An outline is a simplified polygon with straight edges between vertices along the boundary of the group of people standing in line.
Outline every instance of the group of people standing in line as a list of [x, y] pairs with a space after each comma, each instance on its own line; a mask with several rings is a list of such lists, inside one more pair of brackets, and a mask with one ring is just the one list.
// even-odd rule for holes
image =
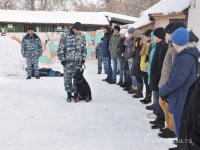
[[[102, 80], [110, 84], [117, 84], [130, 94], [134, 94], [132, 98], [144, 98], [139, 101], [144, 104], [150, 104], [153, 98], [153, 104], [145, 108], [149, 110], [153, 111], [147, 115], [147, 118], [154, 120], [150, 122], [152, 129], [160, 129], [159, 137], [164, 138], [179, 138], [181, 125], [183, 124], [181, 121], [184, 108], [189, 89], [194, 84], [197, 79], [198, 73], [197, 74], [198, 60], [200, 56], [200, 53], [197, 47], [197, 44], [199, 40], [197, 36], [192, 32], [187, 30], [185, 24], [181, 22], [173, 22], [168, 24], [165, 28], [161, 27], [154, 29], [149, 29], [144, 32], [134, 28], [129, 28], [128, 30], [122, 29], [117, 25], [111, 30], [109, 26], [103, 26], [104, 37], [101, 40], [96, 49], [98, 64], [98, 74], [101, 74], [102, 70], [102, 62], [104, 62], [104, 68], [107, 78]], [[144, 84], [146, 93], [144, 97], [143, 93]], [[119, 71], [119, 80], [117, 83], [117, 74]], [[175, 140], [175, 144], [180, 144], [179, 140]], [[177, 147], [169, 149], [178, 149]]]

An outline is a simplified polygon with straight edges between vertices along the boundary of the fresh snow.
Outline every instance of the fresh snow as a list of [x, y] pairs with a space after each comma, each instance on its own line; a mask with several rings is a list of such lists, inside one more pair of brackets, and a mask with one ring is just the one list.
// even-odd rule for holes
[[63, 85], [63, 78], [42, 78], [39, 80], [34, 79], [30, 80], [26, 80], [22, 77], [0, 77], [0, 133], [0, 144], [1, 150], [61, 150], [65, 149], [74, 150], [144, 150], [148, 148], [148, 150], [165, 150], [170, 147], [172, 147], [172, 139], [166, 140], [158, 138], [158, 130], [154, 131], [150, 129], [149, 121], [145, 117], [149, 111], [145, 110], [145, 106], [140, 103], [139, 100], [134, 99], [119, 87], [115, 85], [109, 85], [106, 83], [101, 81], [106, 75], [96, 75], [97, 65], [96, 61], [87, 61], [85, 76], [91, 86], [93, 99], [91, 102], [69, 103], [65, 102], [66, 94]]

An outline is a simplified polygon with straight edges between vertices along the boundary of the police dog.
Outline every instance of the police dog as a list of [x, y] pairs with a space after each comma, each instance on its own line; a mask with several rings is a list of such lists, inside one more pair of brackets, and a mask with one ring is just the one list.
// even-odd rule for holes
[[83, 75], [84, 69], [81, 70], [77, 72], [76, 73], [73, 78], [74, 78], [75, 82], [76, 82], [77, 92], [77, 97], [75, 97], [75, 102], [79, 102], [81, 100], [86, 100], [86, 102], [89, 102], [92, 98], [91, 91], [90, 87], [88, 83], [84, 77]]

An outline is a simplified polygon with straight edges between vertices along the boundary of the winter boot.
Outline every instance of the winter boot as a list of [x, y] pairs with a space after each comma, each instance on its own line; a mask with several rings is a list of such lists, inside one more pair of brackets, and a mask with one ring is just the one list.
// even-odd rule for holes
[[27, 79], [31, 79], [31, 76], [28, 76], [26, 79], [29, 80]]
[[99, 70], [97, 74], [101, 74], [101, 70]]
[[116, 81], [109, 81], [108, 84], [116, 84]]
[[70, 92], [66, 93], [68, 94], [67, 100], [65, 101], [70, 102], [72, 101], [72, 96]]
[[133, 94], [137, 92], [137, 90], [133, 88], [127, 92], [129, 93], [127, 94]]
[[175, 148], [170, 148], [167, 150], [178, 150], [178, 147], [173, 147]]
[[120, 81], [116, 84], [120, 86], [123, 84], [123, 81]]
[[122, 90], [127, 91], [131, 90], [131, 87], [127, 87], [129, 86], [126, 87]]
[[152, 97], [149, 93], [149, 96], [146, 92], [146, 97], [142, 100], [139, 101], [144, 104], [148, 104], [151, 103], [151, 97]]
[[125, 82], [121, 85], [119, 86], [123, 88], [127, 87], [128, 83], [126, 82]]
[[36, 79], [40, 79], [40, 77], [38, 76], [36, 76]]
[[149, 110], [153, 110], [153, 104], [149, 106], [146, 106], [146, 109]]
[[101, 80], [107, 82], [110, 80], [107, 78], [105, 79]]
[[135, 95], [133, 95], [133, 98], [143, 98], [143, 92], [142, 94], [143, 88], [143, 83], [138, 82], [137, 85], [137, 91]]
[[158, 136], [162, 138], [176, 138], [176, 136], [174, 132], [170, 130], [168, 129], [170, 128], [166, 128], [166, 130], [164, 132], [160, 133], [158, 133]]

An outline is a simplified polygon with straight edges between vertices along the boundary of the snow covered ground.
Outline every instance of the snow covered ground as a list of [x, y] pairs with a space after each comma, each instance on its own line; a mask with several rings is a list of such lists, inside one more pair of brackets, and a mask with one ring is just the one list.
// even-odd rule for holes
[[145, 110], [145, 106], [140, 104], [139, 100], [134, 99], [119, 87], [115, 85], [109, 85], [106, 83], [101, 81], [106, 75], [96, 75], [97, 67], [96, 61], [88, 61], [85, 75], [91, 87], [93, 95], [93, 100], [89, 103], [84, 102], [76, 103], [65, 103], [66, 93], [63, 86], [63, 78], [42, 78], [39, 80], [33, 79], [28, 81], [22, 76], [0, 76], [0, 149], [3, 150], [148, 150], [166, 150], [170, 147], [172, 147], [172, 139], [168, 140], [159, 139], [157, 135], [158, 131], [151, 130], [148, 121], [145, 117], [149, 112]]

